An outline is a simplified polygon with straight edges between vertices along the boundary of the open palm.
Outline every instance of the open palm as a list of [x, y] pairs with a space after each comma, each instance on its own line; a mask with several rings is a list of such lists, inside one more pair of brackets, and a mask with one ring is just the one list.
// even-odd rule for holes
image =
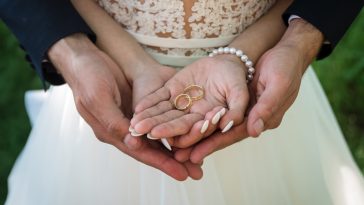
[[[177, 137], [171, 142], [174, 146], [182, 148], [190, 146], [205, 137], [210, 135], [218, 128], [225, 131], [234, 124], [239, 124], [243, 121], [244, 113], [248, 103], [249, 98], [244, 69], [241, 64], [227, 59], [214, 57], [216, 58], [204, 58], [195, 62], [176, 74], [161, 88], [141, 100], [135, 108], [136, 114], [130, 123], [138, 133], [149, 133], [155, 138], [170, 138]], [[174, 108], [173, 101], [180, 94], [184, 92], [184, 89], [191, 85], [198, 85], [204, 88], [205, 93], [204, 98], [193, 102], [192, 106], [186, 111], [181, 111]]]

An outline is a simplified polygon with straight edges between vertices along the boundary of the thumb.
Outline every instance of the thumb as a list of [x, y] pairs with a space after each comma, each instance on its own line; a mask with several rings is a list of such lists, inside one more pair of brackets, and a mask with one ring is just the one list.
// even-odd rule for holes
[[267, 127], [266, 126], [276, 112], [279, 108], [286, 100], [288, 95], [287, 90], [282, 86], [278, 83], [272, 82], [265, 86], [265, 87], [258, 83], [257, 88], [257, 98], [258, 96], [257, 102], [253, 107], [249, 113], [247, 127], [249, 135], [255, 137], [259, 136]]
[[249, 92], [247, 86], [247, 84], [243, 84], [243, 86], [238, 86], [232, 89], [226, 100], [227, 100], [228, 110], [221, 120], [220, 123], [220, 127], [223, 133], [224, 133], [231, 129], [232, 126], [241, 124], [244, 120], [244, 116], [248, 105], [249, 103]]

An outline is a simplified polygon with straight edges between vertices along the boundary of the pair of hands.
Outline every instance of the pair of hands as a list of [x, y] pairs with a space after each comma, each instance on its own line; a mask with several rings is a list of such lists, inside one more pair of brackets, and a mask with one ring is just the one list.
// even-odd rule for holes
[[[74, 68], [78, 71], [74, 76], [81, 76], [88, 81], [81, 80], [70, 84], [74, 94], [77, 107], [81, 115], [93, 129], [94, 133], [100, 141], [111, 144], [123, 152], [129, 155], [137, 160], [154, 167], [164, 172], [177, 180], [184, 180], [189, 176], [194, 179], [198, 179], [202, 177], [201, 165], [205, 157], [214, 152], [249, 136], [256, 136], [260, 134], [253, 129], [248, 133], [247, 124], [244, 120], [244, 112], [248, 102], [247, 85], [245, 81], [245, 75], [232, 75], [236, 80], [238, 89], [230, 89], [229, 84], [230, 77], [223, 75], [226, 80], [220, 78], [222, 71], [226, 73], [225, 64], [231, 64], [231, 73], [243, 71], [241, 65], [235, 65], [235, 62], [221, 62], [217, 59], [205, 59], [195, 63], [201, 66], [200, 69], [187, 69], [176, 74], [174, 69], [162, 66], [154, 69], [150, 73], [146, 73], [133, 80], [133, 86], [129, 85], [123, 74], [117, 65], [101, 51], [97, 51], [97, 54], [89, 54], [82, 57], [78, 56], [78, 64], [74, 64]], [[165, 85], [172, 89], [178, 86], [183, 89], [185, 85], [176, 83], [176, 77], [183, 77], [183, 82], [187, 85], [191, 83], [199, 84], [206, 83], [205, 79], [214, 80], [207, 74], [214, 74], [219, 84], [215, 84], [211, 80], [211, 87], [207, 86], [208, 90], [214, 92], [223, 88], [222, 92], [232, 92], [229, 98], [229, 110], [220, 121], [219, 128], [221, 129], [232, 118], [236, 126], [231, 130], [224, 134], [217, 132], [200, 141], [202, 136], [208, 136], [215, 130], [212, 125], [204, 135], [198, 135], [199, 138], [192, 138], [188, 136], [188, 124], [178, 124], [176, 127], [186, 133], [186, 137], [175, 142], [188, 148], [178, 150], [174, 153], [169, 152], [157, 142], [141, 138], [136, 138], [131, 136], [128, 129], [130, 125], [131, 111], [134, 104], [136, 112], [143, 110], [143, 101], [148, 102], [146, 97]], [[256, 81], [252, 85], [256, 85], [262, 97], [259, 99], [267, 99], [255, 105], [249, 116], [251, 121], [261, 118], [267, 123], [264, 129], [272, 128], [278, 125], [280, 120], [272, 121], [271, 117], [275, 113], [279, 113], [281, 117], [288, 107], [278, 106], [284, 101], [277, 96], [270, 97], [277, 92], [284, 96], [288, 89], [293, 93], [297, 93], [299, 87], [292, 87], [288, 81], [295, 72], [296, 62], [291, 58], [291, 63], [285, 62], [286, 67], [282, 67], [274, 61], [280, 62], [287, 59], [285, 55], [276, 55], [281, 49], [283, 53], [291, 51], [277, 47], [266, 54], [257, 66]], [[196, 115], [196, 121], [201, 122], [205, 117], [202, 113], [214, 110], [206, 119], [210, 119], [218, 109], [224, 105], [224, 95], [219, 98], [212, 98], [213, 103], [201, 101], [201, 107], [208, 105], [200, 114], [198, 109], [191, 115]], [[202, 72], [199, 79], [191, 80], [194, 72]], [[197, 122], [196, 128], [191, 130], [197, 133], [201, 133]], [[220, 63], [215, 67], [210, 67], [209, 62]], [[288, 84], [277, 87], [276, 82]], [[299, 86], [300, 77], [295, 80]], [[191, 147], [186, 146], [198, 142]], [[230, 108], [236, 106], [236, 111]], [[266, 64], [270, 66], [262, 68]]]
[[[154, 66], [133, 79], [132, 84], [127, 81], [124, 74], [114, 61], [92, 44], [85, 36], [81, 37], [77, 36], [72, 43], [62, 40], [48, 52], [53, 63], [58, 69], [72, 89], [76, 105], [80, 114], [92, 128], [96, 136], [99, 140], [110, 144], [139, 161], [156, 168], [178, 180], [184, 180], [189, 176], [194, 179], [202, 178], [201, 166], [204, 158], [214, 152], [250, 136], [258, 136], [263, 130], [273, 128], [278, 126], [285, 112], [293, 102], [298, 92], [302, 74], [310, 61], [302, 61], [302, 51], [291, 44], [279, 43], [261, 57], [256, 66], [257, 71], [250, 88], [251, 92], [250, 96], [251, 108], [248, 117], [244, 119], [244, 114], [248, 104], [247, 88], [242, 66], [232, 60], [222, 59], [204, 59], [192, 65], [199, 69], [186, 69], [176, 74], [172, 68], [160, 66]], [[207, 100], [199, 102], [201, 110], [195, 109], [191, 114], [186, 116], [193, 118], [194, 126], [190, 130], [191, 123], [183, 121], [176, 126], [181, 137], [175, 143], [188, 148], [180, 149], [172, 154], [155, 141], [132, 137], [129, 132], [130, 123], [133, 107], [138, 113], [151, 106], [147, 100], [157, 90], [165, 90], [168, 95], [157, 99], [152, 105], [163, 99], [171, 98], [182, 89], [191, 84], [203, 85], [207, 91], [213, 93]], [[198, 134], [201, 130], [200, 125], [204, 119], [210, 119], [222, 107], [229, 107], [228, 111], [216, 126], [211, 126], [204, 135]], [[229, 120], [234, 120], [234, 127], [227, 133], [214, 132], [215, 128], [223, 128]], [[159, 132], [156, 126], [150, 126], [156, 129], [155, 134]], [[173, 126], [173, 121], [167, 123]], [[180, 115], [171, 115], [175, 118]], [[74, 48], [69, 44], [75, 44]], [[197, 142], [192, 146], [186, 146]], [[169, 135], [174, 136], [175, 132]], [[67, 58], [63, 57], [67, 53]], [[87, 42], [83, 44], [79, 42]]]
[[[298, 52], [292, 52], [289, 46], [277, 45], [262, 56], [257, 65], [257, 73], [251, 87], [251, 96], [247, 83], [244, 68], [239, 59], [232, 55], [224, 55], [201, 59], [183, 69], [166, 82], [164, 86], [142, 99], [135, 107], [135, 115], [131, 121], [131, 126], [136, 133], [149, 134], [155, 139], [168, 138], [171, 145], [178, 148], [174, 150], [175, 159], [181, 162], [191, 161], [193, 163], [199, 164], [210, 154], [237, 142], [249, 136], [259, 136], [264, 130], [278, 127], [284, 114], [296, 98], [305, 66]], [[187, 112], [176, 110], [173, 105], [173, 99], [191, 84], [202, 86], [205, 90], [205, 98], [195, 102]], [[152, 78], [156, 79], [164, 72], [156, 70]], [[250, 95], [251, 111], [247, 114]]]

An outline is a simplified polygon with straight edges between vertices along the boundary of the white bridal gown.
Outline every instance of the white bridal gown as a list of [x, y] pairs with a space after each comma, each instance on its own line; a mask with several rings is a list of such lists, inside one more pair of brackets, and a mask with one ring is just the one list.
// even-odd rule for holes
[[[233, 204], [256, 205], [364, 205], [364, 185], [363, 178], [354, 161], [345, 142], [340, 129], [314, 71], [310, 67], [305, 74], [297, 100], [287, 113], [280, 127], [274, 130], [265, 132], [259, 139], [247, 139], [214, 154], [207, 159], [203, 166], [205, 172], [203, 180], [198, 181], [188, 180], [184, 182], [176, 181], [157, 170], [138, 162], [109, 145], [98, 142], [91, 129], [77, 113], [69, 87], [65, 86], [51, 88], [42, 107], [25, 148], [16, 163], [9, 178], [9, 193], [6, 204], [11, 205], [152, 205], [186, 205], [190, 204], [203, 205], [229, 205]], [[211, 48], [227, 45], [236, 35], [262, 15], [275, 2], [267, 0], [196, 0], [190, 12], [185, 13], [183, 0], [100, 0], [100, 5], [143, 45], [147, 51], [161, 63], [177, 66], [183, 66], [205, 55]], [[190, 27], [191, 32], [187, 33], [185, 27]], [[170, 37], [160, 37], [164, 33]], [[190, 15], [185, 22], [186, 13]]]

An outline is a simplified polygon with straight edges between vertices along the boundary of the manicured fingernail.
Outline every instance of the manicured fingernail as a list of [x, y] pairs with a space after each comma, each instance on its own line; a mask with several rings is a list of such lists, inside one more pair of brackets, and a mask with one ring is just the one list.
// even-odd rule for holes
[[219, 112], [220, 112], [221, 117], [225, 115], [226, 113], [226, 108], [222, 108]]
[[172, 149], [166, 138], [162, 138], [161, 141], [164, 146], [169, 150], [172, 151]]
[[131, 132], [131, 136], [136, 137], [138, 137], [144, 135], [144, 134], [137, 133], [135, 130]]
[[253, 126], [257, 134], [260, 135], [261, 133], [264, 129], [264, 123], [262, 119], [258, 119], [254, 124]]
[[130, 125], [129, 130], [129, 132], [135, 132], [134, 127], [133, 129]]
[[233, 127], [234, 123], [234, 121], [230, 121], [225, 127], [222, 131], [222, 133], [224, 133], [228, 131]]
[[204, 134], [207, 130], [209, 125], [209, 120], [206, 120], [202, 126], [200, 132], [202, 133], [200, 134]]
[[153, 136], [149, 133], [147, 135], [148, 140], [149, 139], [154, 140], [158, 140], [158, 138], [151, 137]]
[[216, 113], [214, 117], [213, 117], [211, 122], [213, 123], [211, 124], [215, 124], [213, 125], [217, 124], [221, 117], [221, 113], [219, 112], [217, 113]]

